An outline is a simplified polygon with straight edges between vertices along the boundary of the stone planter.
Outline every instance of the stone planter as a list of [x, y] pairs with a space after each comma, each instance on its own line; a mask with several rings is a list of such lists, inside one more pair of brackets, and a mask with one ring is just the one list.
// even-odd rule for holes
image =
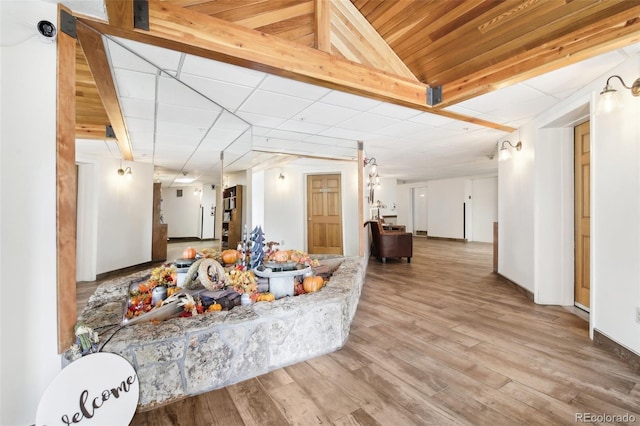
[[[140, 381], [139, 409], [146, 409], [182, 398], [222, 387], [266, 373], [273, 370], [337, 350], [343, 346], [348, 337], [350, 325], [356, 310], [366, 272], [366, 259], [358, 257], [340, 259], [340, 265], [322, 291], [277, 300], [273, 302], [260, 302], [247, 306], [238, 306], [228, 311], [215, 312], [188, 318], [174, 318], [157, 325], [149, 322], [123, 327], [113, 335], [103, 350], [121, 355], [134, 366]], [[133, 275], [102, 284], [90, 299], [79, 320], [95, 329], [111, 324], [120, 324], [129, 282], [137, 277]], [[109, 338], [113, 332], [101, 334], [101, 343]]]

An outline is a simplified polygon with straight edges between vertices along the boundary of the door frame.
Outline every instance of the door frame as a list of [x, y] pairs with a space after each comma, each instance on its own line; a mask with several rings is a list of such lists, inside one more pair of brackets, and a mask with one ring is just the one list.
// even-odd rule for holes
[[[345, 230], [345, 213], [344, 208], [343, 195], [345, 192], [345, 175], [340, 169], [335, 171], [317, 172], [303, 173], [303, 185], [304, 205], [303, 209], [304, 213], [304, 220], [305, 224], [304, 229], [304, 240], [305, 250], [308, 251], [309, 247], [309, 231], [308, 192], [308, 179], [310, 176], [331, 175], [340, 175], [341, 206], [340, 206], [342, 245], [342, 254], [346, 253]], [[361, 246], [359, 250], [363, 250]]]

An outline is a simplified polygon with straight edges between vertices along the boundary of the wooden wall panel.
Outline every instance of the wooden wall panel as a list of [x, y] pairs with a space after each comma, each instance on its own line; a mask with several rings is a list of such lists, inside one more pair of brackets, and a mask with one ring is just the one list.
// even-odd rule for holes
[[[75, 158], [75, 53], [76, 39], [60, 31], [57, 37], [57, 53], [58, 57], [57, 80], [56, 171], [56, 182], [57, 192], [56, 196], [57, 246], [57, 295], [58, 349], [60, 353], [68, 349], [75, 339], [73, 328], [77, 320], [76, 303], [76, 202], [77, 184]], [[59, 12], [66, 9], [59, 7]]]

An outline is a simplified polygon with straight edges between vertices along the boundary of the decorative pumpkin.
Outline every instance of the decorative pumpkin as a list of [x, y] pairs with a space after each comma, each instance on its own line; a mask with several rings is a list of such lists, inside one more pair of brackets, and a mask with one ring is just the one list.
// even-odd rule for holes
[[269, 292], [265, 292], [263, 293], [259, 293], [257, 297], [257, 302], [265, 301], [267, 302], [271, 302], [275, 300], [275, 296], [271, 293]]
[[195, 248], [191, 247], [190, 247], [183, 249], [183, 253], [182, 255], [183, 259], [194, 259], [196, 256], [196, 252]]
[[217, 311], [221, 311], [222, 309], [222, 305], [216, 302], [208, 307], [207, 311], [210, 312]]
[[274, 255], [274, 261], [277, 262], [284, 262], [288, 261], [289, 257], [289, 252], [285, 250], [278, 250]]
[[231, 249], [227, 249], [229, 250], [224, 250], [221, 254], [223, 263], [226, 264], [233, 264], [237, 262], [239, 254], [237, 250]]
[[324, 281], [322, 277], [318, 276], [308, 276], [303, 279], [303, 287], [305, 292], [309, 293], [318, 291], [324, 286]]

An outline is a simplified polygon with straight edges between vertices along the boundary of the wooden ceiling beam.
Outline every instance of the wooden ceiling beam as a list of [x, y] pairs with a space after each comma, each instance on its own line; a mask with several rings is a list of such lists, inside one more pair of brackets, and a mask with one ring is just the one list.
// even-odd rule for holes
[[102, 38], [100, 34], [78, 21], [76, 30], [78, 39], [81, 45], [85, 55], [109, 120], [116, 136], [117, 142], [123, 159], [133, 162], [132, 146], [126, 129], [125, 122], [119, 102]]
[[199, 56], [266, 72], [276, 75], [415, 109], [508, 132], [514, 131], [511, 127], [429, 107], [426, 103], [426, 84], [351, 62], [321, 51], [196, 12], [159, 1], [150, 1], [149, 6], [150, 31], [130, 30], [111, 26], [99, 21], [84, 17], [78, 17], [78, 21], [100, 32]]
[[83, 125], [77, 124], [76, 126], [75, 133], [76, 139], [105, 140], [114, 140], [106, 136], [106, 126], [102, 125], [82, 124]]
[[501, 88], [506, 87], [604, 53], [636, 43], [640, 42], [640, 19], [618, 24], [618, 28], [613, 28], [602, 21], [597, 28], [591, 27], [574, 32], [556, 40], [553, 44], [541, 46], [496, 64], [488, 70], [484, 70], [470, 74], [443, 86], [443, 103], [438, 106], [443, 108]]
[[105, 0], [106, 9], [110, 25], [128, 29], [132, 29], [134, 26], [134, 11], [133, 0]]
[[314, 0], [315, 8], [315, 31], [316, 37], [315, 48], [324, 52], [330, 53], [331, 49], [331, 40], [330, 33], [331, 35], [330, 16], [330, 2], [323, 0]]
[[[341, 54], [350, 59], [363, 64], [368, 64], [374, 68], [386, 71], [413, 80], [417, 81], [416, 77], [380, 35], [349, 0], [334, 0], [330, 1], [332, 12], [331, 21], [333, 46], [337, 48]], [[355, 48], [346, 50], [339, 47], [344, 46], [338, 41]]]

